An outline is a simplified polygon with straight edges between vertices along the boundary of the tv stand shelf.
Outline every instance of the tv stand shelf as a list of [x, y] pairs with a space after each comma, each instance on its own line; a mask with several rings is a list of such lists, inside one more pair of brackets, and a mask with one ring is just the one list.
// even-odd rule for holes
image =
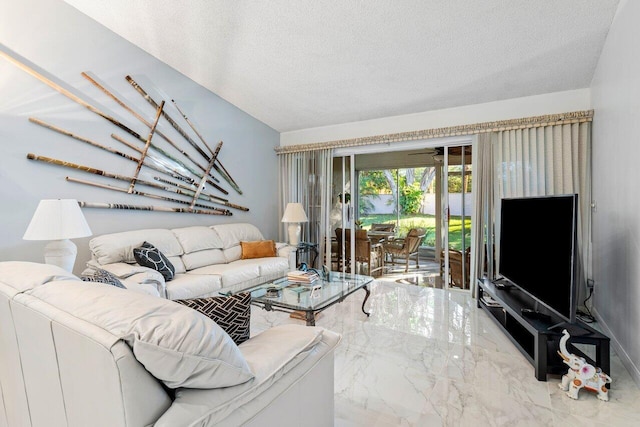
[[[532, 298], [514, 286], [510, 287], [500, 288], [488, 279], [484, 278], [478, 280], [479, 290], [477, 306], [488, 312], [489, 316], [509, 338], [512, 342], [534, 367], [536, 378], [541, 381], [546, 381], [548, 374], [565, 374], [568, 368], [557, 353], [563, 329], [567, 329], [571, 336], [567, 345], [568, 351], [583, 357], [591, 364], [602, 369], [605, 373], [610, 374], [610, 339], [583, 322], [579, 321], [573, 324], [565, 322], [559, 317], [541, 307], [536, 312], [537, 304]], [[596, 360], [592, 359], [572, 344], [585, 344], [595, 346]], [[482, 299], [486, 294], [496, 301], [497, 305], [489, 305]]]

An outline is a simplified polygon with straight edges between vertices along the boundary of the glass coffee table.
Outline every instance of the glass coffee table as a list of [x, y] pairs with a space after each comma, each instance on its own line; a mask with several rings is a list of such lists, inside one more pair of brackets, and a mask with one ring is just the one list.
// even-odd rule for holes
[[[268, 311], [279, 311], [304, 314], [307, 326], [315, 326], [316, 315], [334, 304], [342, 302], [345, 298], [361, 288], [366, 292], [362, 305], [363, 314], [370, 315], [365, 309], [365, 304], [370, 294], [368, 285], [373, 281], [373, 277], [339, 272], [330, 272], [327, 279], [317, 281], [310, 285], [289, 282], [286, 277], [243, 290], [243, 292], [251, 292], [252, 304], [259, 306]], [[272, 289], [276, 288], [277, 292]]]

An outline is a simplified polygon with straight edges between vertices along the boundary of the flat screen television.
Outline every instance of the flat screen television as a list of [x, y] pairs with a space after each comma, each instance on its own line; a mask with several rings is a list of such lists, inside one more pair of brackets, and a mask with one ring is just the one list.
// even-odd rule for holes
[[575, 323], [577, 307], [577, 287], [576, 282], [577, 260], [577, 232], [578, 194], [517, 198], [503, 198], [501, 204], [499, 263], [499, 273], [524, 292], [548, 309], [570, 323]]

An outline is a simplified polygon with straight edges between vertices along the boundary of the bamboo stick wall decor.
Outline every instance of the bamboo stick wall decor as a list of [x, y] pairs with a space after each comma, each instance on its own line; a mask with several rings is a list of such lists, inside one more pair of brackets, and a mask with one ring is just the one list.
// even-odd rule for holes
[[[125, 111], [149, 129], [147, 136], [143, 136], [110, 114], [96, 107], [97, 103], [86, 96], [80, 96], [5, 52], [0, 51], [0, 56], [60, 93], [111, 123], [135, 139], [136, 143], [129, 142], [123, 137], [114, 133], [110, 137], [138, 154], [132, 155], [34, 117], [29, 118], [30, 122], [78, 141], [135, 163], [135, 168], [130, 176], [111, 172], [102, 169], [35, 154], [28, 152], [27, 159], [68, 168], [127, 183], [126, 188], [67, 176], [66, 181], [87, 185], [112, 191], [184, 205], [189, 207], [172, 207], [111, 203], [79, 202], [81, 207], [94, 208], [187, 213], [213, 215], [232, 215], [232, 211], [210, 205], [217, 205], [248, 212], [249, 208], [231, 202], [225, 198], [211, 194], [207, 189], [211, 188], [225, 195], [230, 193], [220, 185], [221, 181], [214, 175], [214, 171], [241, 196], [242, 192], [237, 183], [218, 158], [223, 144], [220, 140], [213, 150], [173, 98], [171, 102], [203, 146], [196, 142], [165, 109], [166, 101], [157, 102], [128, 74], [125, 79], [155, 110], [154, 120], [150, 121], [130, 106], [94, 74], [89, 72], [81, 72], [82, 76]], [[157, 127], [162, 117], [167, 121], [171, 126], [204, 161], [196, 159]], [[143, 167], [159, 173], [163, 176], [153, 176], [151, 180], [143, 178], [141, 174]], [[151, 140], [159, 139], [167, 143], [179, 156], [170, 153]], [[139, 190], [137, 186], [146, 186], [164, 194], [157, 194]]]

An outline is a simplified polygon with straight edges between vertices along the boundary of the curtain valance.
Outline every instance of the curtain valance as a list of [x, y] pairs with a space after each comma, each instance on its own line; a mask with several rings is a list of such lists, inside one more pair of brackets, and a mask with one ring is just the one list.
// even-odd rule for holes
[[396, 133], [315, 143], [286, 146], [274, 148], [277, 154], [321, 150], [364, 145], [385, 144], [396, 142], [475, 134], [558, 125], [575, 123], [590, 122], [593, 118], [593, 110], [584, 110], [557, 114], [553, 114], [506, 120], [479, 123]]

